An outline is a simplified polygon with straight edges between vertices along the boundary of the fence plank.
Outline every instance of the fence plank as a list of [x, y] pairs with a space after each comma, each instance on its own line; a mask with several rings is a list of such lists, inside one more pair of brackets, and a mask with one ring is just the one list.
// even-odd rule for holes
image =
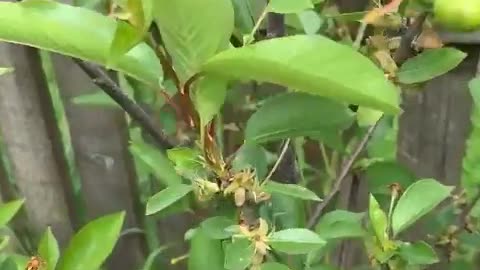
[[[477, 46], [470, 45], [458, 47], [468, 53], [468, 57], [454, 70], [429, 82], [421, 92], [404, 96], [404, 112], [400, 118], [400, 128], [398, 138], [398, 159], [416, 173], [418, 178], [431, 177], [450, 185], [458, 185], [460, 181], [462, 159], [464, 155], [465, 143], [470, 131], [470, 118], [472, 101], [468, 89], [468, 83], [475, 75], [480, 52]], [[425, 238], [428, 228], [422, 228], [420, 223], [409, 230], [407, 237], [411, 239]], [[434, 265], [431, 269], [448, 269], [448, 265], [445, 263]]]
[[60, 147], [49, 127], [53, 116], [44, 79], [42, 75], [39, 56], [37, 51], [30, 48], [0, 42], [0, 66], [14, 67], [16, 72], [0, 77], [0, 127], [6, 148], [12, 167], [12, 171], [21, 194], [26, 198], [26, 206], [29, 219], [38, 234], [48, 226], [51, 225], [61, 245], [65, 244], [72, 232], [62, 181], [65, 169], [59, 162], [59, 157], [55, 155]]
[[[121, 110], [108, 108], [73, 104], [72, 98], [95, 91], [95, 86], [87, 76], [71, 59], [58, 55], [52, 55], [53, 65], [56, 72], [57, 81], [64, 104], [68, 121], [77, 167], [81, 178], [82, 190], [86, 205], [87, 217], [91, 219], [110, 213], [123, 210], [127, 213], [124, 229], [128, 228], [137, 227], [134, 211], [134, 196], [131, 192], [135, 190], [135, 176], [133, 172], [133, 166], [127, 150], [128, 142], [128, 133], [125, 116]], [[110, 260], [110, 269], [123, 270], [138, 269], [142, 258], [141, 249], [141, 239], [139, 235], [123, 237], [119, 242]]]

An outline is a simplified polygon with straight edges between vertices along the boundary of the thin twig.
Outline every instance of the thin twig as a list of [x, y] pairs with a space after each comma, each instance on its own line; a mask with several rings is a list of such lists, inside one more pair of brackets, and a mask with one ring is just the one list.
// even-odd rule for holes
[[458, 226], [459, 230], [461, 230], [466, 227], [467, 223], [467, 219], [469, 215], [477, 203], [478, 202], [480, 201], [480, 192], [478, 192], [473, 198], [469, 204], [464, 207], [458, 217]]
[[[373, 125], [369, 129], [349, 159], [342, 168], [340, 173], [335, 181], [334, 186], [331, 191], [321, 203], [319, 203], [315, 209], [313, 214], [309, 220], [308, 224], [308, 228], [313, 228], [318, 221], [324, 209], [334, 197], [339, 190], [343, 181], [348, 174], [356, 159], [360, 154], [366, 145], [379, 123], [383, 116]], [[424, 21], [425, 22], [427, 15], [426, 13], [422, 13], [417, 17], [412, 25], [410, 25], [402, 39], [399, 47], [395, 53], [393, 58], [398, 65], [402, 63], [411, 56], [411, 45], [416, 36], [421, 32]]]
[[354, 42], [353, 47], [357, 50], [361, 47], [361, 43], [363, 39], [368, 25], [366, 22], [362, 21], [359, 28]]
[[290, 144], [291, 139], [287, 139], [284, 144], [283, 148], [282, 148], [278, 158], [276, 162], [266, 177], [262, 184], [264, 184], [267, 182], [268, 182], [275, 172], [283, 159], [287, 151]]
[[268, 6], [266, 6], [262, 12], [260, 16], [254, 26], [251, 32], [247, 38], [245, 39], [244, 46], [247, 45], [248, 45], [254, 41], [255, 39], [255, 35], [264, 19], [265, 19], [267, 14], [268, 14]]
[[169, 142], [166, 135], [161, 131], [157, 130], [152, 119], [141, 107], [128, 97], [115, 81], [112, 80], [107, 73], [98, 66], [89, 62], [85, 62], [79, 59], [73, 58], [73, 59], [92, 80], [95, 84], [99, 87], [130, 115], [131, 118], [139, 123], [142, 128], [148, 133], [163, 150], [173, 148], [173, 144]]
[[308, 228], [313, 228], [318, 221], [324, 209], [334, 197], [338, 191], [339, 191], [344, 180], [348, 174], [354, 163], [357, 158], [363, 150], [367, 144], [373, 133], [383, 117], [381, 117], [376, 123], [369, 128], [367, 132], [362, 139], [360, 143], [356, 146], [355, 150], [351, 156], [342, 168], [339, 174], [334, 183], [334, 185], [331, 191], [327, 196], [322, 202], [318, 204], [308, 222]]

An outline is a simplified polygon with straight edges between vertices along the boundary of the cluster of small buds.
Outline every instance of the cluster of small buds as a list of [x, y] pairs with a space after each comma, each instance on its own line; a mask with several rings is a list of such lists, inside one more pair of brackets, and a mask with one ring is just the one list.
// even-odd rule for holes
[[266, 193], [261, 190], [257, 180], [256, 179], [256, 173], [252, 170], [245, 170], [235, 174], [229, 179], [225, 189], [223, 191], [224, 195], [234, 194], [234, 201], [236, 206], [239, 207], [243, 206], [248, 199], [256, 203], [267, 200], [271, 197]]
[[254, 246], [254, 251], [250, 267], [251, 270], [255, 270], [260, 269], [262, 263], [263, 263], [264, 259], [268, 252], [271, 248], [268, 244], [269, 229], [266, 221], [260, 218], [258, 221], [258, 226], [255, 228], [249, 228], [249, 226], [244, 224], [238, 226], [238, 234], [233, 236], [236, 237], [243, 238], [247, 238]]

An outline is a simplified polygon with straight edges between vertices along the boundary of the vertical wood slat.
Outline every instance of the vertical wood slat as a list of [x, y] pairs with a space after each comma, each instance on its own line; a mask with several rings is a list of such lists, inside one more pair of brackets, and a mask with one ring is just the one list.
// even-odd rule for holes
[[[75, 155], [75, 160], [81, 179], [82, 191], [86, 204], [87, 215], [89, 220], [114, 212], [125, 210], [127, 214], [124, 229], [138, 227], [138, 223], [135, 217], [134, 208], [135, 195], [132, 191], [136, 190], [134, 166], [128, 152], [128, 131], [124, 113], [119, 109], [73, 104], [72, 98], [97, 91], [96, 87], [82, 70], [70, 59], [63, 56], [54, 54], [52, 60], [69, 125], [73, 148]], [[139, 269], [143, 257], [141, 248], [143, 238], [138, 235], [122, 237], [117, 245], [109, 263], [110, 269], [122, 270]]]
[[47, 226], [51, 226], [61, 246], [65, 245], [72, 233], [72, 229], [65, 196], [65, 182], [62, 178], [66, 175], [64, 164], [58, 164], [61, 159], [58, 155], [61, 145], [55, 136], [50, 125], [53, 118], [53, 112], [48, 96], [48, 92], [42, 72], [39, 55], [37, 51], [31, 48], [5, 43], [0, 43], [0, 66], [13, 67], [15, 72], [0, 77], [0, 127], [15, 179], [21, 193], [26, 199], [25, 203], [29, 220], [36, 233], [41, 234]]
[[[472, 102], [467, 83], [475, 76], [480, 53], [479, 47], [470, 45], [458, 47], [468, 54], [467, 58], [453, 70], [446, 74], [436, 78], [426, 84], [422, 91], [411, 94], [405, 94], [403, 102], [405, 111], [400, 118], [400, 127], [398, 137], [398, 159], [415, 173], [418, 178], [433, 178], [447, 185], [459, 186], [462, 167], [462, 162], [465, 151], [465, 142], [469, 135], [471, 127], [470, 118]], [[406, 232], [405, 239], [424, 239], [429, 228], [421, 227], [421, 221]], [[449, 265], [445, 263], [439, 263], [428, 269], [448, 269]]]

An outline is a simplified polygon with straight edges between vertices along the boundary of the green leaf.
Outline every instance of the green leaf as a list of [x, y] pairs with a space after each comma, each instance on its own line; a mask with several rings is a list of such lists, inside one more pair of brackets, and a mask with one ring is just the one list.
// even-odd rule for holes
[[185, 196], [193, 190], [192, 185], [178, 184], [177, 185], [173, 185], [166, 188], [151, 197], [148, 201], [146, 207], [146, 215], [151, 215], [156, 213], [162, 210], [176, 202]]
[[100, 90], [90, 94], [86, 94], [75, 97], [72, 100], [73, 104], [78, 105], [100, 106], [108, 107], [112, 108], [116, 108], [120, 109], [121, 107], [108, 95], [104, 92]]
[[266, 176], [268, 168], [268, 164], [267, 159], [266, 150], [260, 146], [255, 144], [243, 144], [239, 149], [235, 155], [235, 157], [232, 163], [234, 171], [239, 171], [243, 169], [250, 168], [255, 169], [257, 175], [260, 179]]
[[290, 254], [305, 254], [316, 249], [320, 248], [326, 244], [325, 240], [324, 240], [317, 234], [309, 230], [301, 228], [293, 228], [291, 229], [287, 229], [275, 232], [270, 236], [268, 242], [272, 247], [273, 249]]
[[206, 269], [213, 270], [225, 270], [224, 265], [224, 253], [222, 248], [222, 244], [221, 240], [211, 239], [201, 228], [196, 229], [190, 241], [190, 247], [188, 259], [188, 270], [202, 270]]
[[181, 175], [185, 177], [190, 179], [194, 178], [201, 177], [201, 171], [203, 171], [203, 163], [200, 158], [201, 152], [197, 149], [190, 148], [186, 147], [178, 147], [167, 150], [167, 155], [170, 160], [175, 164], [175, 170]]
[[389, 239], [387, 233], [387, 223], [388, 225], [387, 217], [385, 213], [381, 208], [379, 204], [375, 198], [372, 194], [370, 194], [369, 205], [369, 216], [372, 227], [379, 242], [381, 243], [382, 247], [386, 247], [388, 243]]
[[469, 82], [469, 87], [470, 93], [472, 97], [474, 105], [476, 106], [480, 106], [480, 77], [476, 77]]
[[304, 93], [289, 93], [277, 95], [266, 100], [264, 104], [248, 120], [245, 132], [245, 140], [248, 142], [262, 143], [286, 138], [316, 134], [324, 130], [333, 128], [344, 129], [351, 125], [353, 118], [353, 114], [348, 107], [334, 101], [325, 98]]
[[394, 183], [398, 183], [401, 187], [405, 188], [409, 186], [416, 180], [414, 174], [404, 166], [395, 161], [382, 161], [380, 162], [376, 162], [368, 167], [365, 172], [366, 178], [368, 182], [369, 191], [374, 194], [381, 194], [390, 195], [391, 193], [389, 186]]
[[136, 29], [126, 22], [122, 21], [117, 21], [117, 24], [113, 40], [110, 47], [109, 56], [107, 60], [107, 64], [110, 65], [114, 64], [118, 59], [138, 44], [142, 41], [142, 37]]
[[398, 124], [398, 117], [387, 116], [385, 115], [380, 121], [372, 135], [370, 140], [367, 145], [368, 154], [370, 158], [375, 158], [382, 159], [386, 161], [396, 160], [397, 150]]
[[139, 36], [143, 36], [148, 30], [153, 20], [153, 16], [154, 0], [128, 0], [126, 6], [128, 12], [130, 16], [129, 21], [136, 29], [139, 33]]
[[152, 22], [153, 10], [153, 0], [127, 0], [123, 6], [124, 12], [128, 14], [128, 23], [123, 21], [118, 21], [114, 39], [111, 45], [110, 54], [110, 61], [114, 62], [121, 56], [126, 53], [145, 38], [145, 36]]
[[272, 12], [283, 14], [293, 13], [297, 13], [307, 9], [311, 9], [314, 7], [311, 1], [312, 0], [293, 0], [295, 1], [287, 0], [271, 0], [269, 3], [269, 10]]
[[63, 254], [58, 264], [58, 270], [74, 270], [95, 269], [99, 269], [104, 262], [111, 253], [118, 239], [124, 220], [125, 212], [118, 213], [107, 215], [96, 219], [90, 222], [78, 231], [72, 239]]
[[302, 228], [306, 226], [306, 222], [307, 216], [305, 202], [301, 200], [280, 194], [271, 194], [271, 204], [268, 208], [271, 214], [266, 216], [272, 219], [268, 221], [278, 230], [294, 228]]
[[212, 76], [207, 76], [202, 78], [201, 78], [195, 87], [193, 94], [193, 101], [198, 112], [200, 117], [201, 124], [204, 126], [208, 124], [220, 110], [224, 103], [226, 97], [227, 87], [227, 81], [223, 79]]
[[148, 167], [155, 176], [166, 186], [171, 186], [180, 184], [183, 182], [181, 177], [177, 173], [174, 167], [172, 162], [160, 151], [153, 146], [142, 142], [135, 142], [129, 146], [129, 150], [136, 159], [141, 162]]
[[0, 235], [0, 251], [7, 247], [10, 242], [10, 236], [6, 235]]
[[409, 186], [398, 201], [392, 216], [392, 227], [394, 235], [396, 235], [407, 228], [424, 215], [430, 211], [450, 195], [453, 187], [443, 185], [435, 180], [433, 179], [422, 179]]
[[225, 250], [225, 261], [224, 268], [230, 270], [241, 270], [245, 269], [250, 265], [252, 258], [254, 254], [254, 246], [251, 242], [244, 238], [236, 239], [231, 243], [227, 243]]
[[344, 153], [345, 147], [343, 140], [342, 135], [343, 130], [336, 128], [325, 128], [324, 130], [320, 130], [309, 135], [308, 137], [311, 139], [317, 140], [327, 146], [341, 153]]
[[357, 120], [358, 124], [362, 127], [374, 125], [381, 117], [383, 114], [383, 112], [365, 107], [359, 107], [357, 111]]
[[365, 232], [361, 225], [361, 221], [365, 213], [356, 213], [343, 210], [335, 210], [324, 215], [316, 226], [315, 230], [320, 237], [327, 240], [330, 239], [346, 238], [350, 238], [361, 237], [365, 235]]
[[305, 33], [311, 35], [317, 33], [320, 29], [324, 21], [323, 20], [314, 10], [305, 10], [297, 14], [298, 18], [302, 25]]
[[24, 199], [19, 199], [21, 200], [17, 200], [6, 203], [0, 205], [0, 228], [3, 227], [9, 223], [10, 221], [20, 209], [24, 202]]
[[224, 216], [215, 216], [217, 217], [212, 217], [205, 220], [200, 224], [200, 226], [205, 233], [211, 238], [214, 239], [224, 239], [232, 236], [232, 233], [226, 230], [225, 229], [230, 226], [235, 225], [234, 221]]
[[267, 262], [262, 264], [260, 269], [263, 270], [289, 270], [291, 269], [287, 266], [286, 265], [275, 262]]
[[473, 106], [470, 118], [471, 125], [472, 127], [468, 138], [466, 142], [465, 153], [462, 161], [461, 184], [469, 198], [473, 197], [478, 192], [480, 184], [480, 179], [478, 176], [478, 172], [480, 169], [480, 128], [480, 76], [471, 80], [469, 83], [470, 94], [473, 100]]
[[272, 181], [268, 181], [262, 188], [265, 192], [272, 194], [280, 194], [288, 196], [305, 200], [321, 201], [321, 199], [312, 191], [302, 186], [294, 184], [285, 184]]
[[5, 270], [18, 270], [17, 265], [14, 259], [10, 257], [7, 258], [7, 259], [3, 261], [0, 265], [0, 269]]
[[405, 243], [399, 247], [399, 255], [411, 265], [425, 265], [437, 263], [439, 260], [434, 250], [430, 245], [425, 242], [421, 241], [422, 242], [417, 242], [412, 244], [408, 243]]
[[208, 73], [225, 76], [232, 79], [247, 80], [254, 80], [279, 84], [297, 91], [307, 92], [318, 95], [333, 98], [340, 101], [373, 108], [389, 113], [399, 113], [399, 93], [397, 88], [385, 78], [383, 71], [367, 58], [349, 46], [341, 44], [320, 35], [295, 35], [261, 41], [254, 44], [238, 48], [229, 49], [214, 56], [204, 64], [202, 70]]
[[[94, 62], [106, 66], [110, 48], [118, 23], [112, 18], [104, 16], [97, 12], [82, 8], [46, 0], [30, 0], [17, 3], [5, 2], [0, 2], [0, 40], [26, 45]], [[109, 68], [123, 72], [150, 85], [157, 86], [163, 77], [161, 65], [153, 50], [144, 43], [141, 43], [125, 54], [114, 63]]]
[[400, 68], [397, 74], [398, 81], [405, 84], [410, 84], [424, 82], [446, 73], [454, 68], [463, 61], [467, 54], [454, 48], [440, 48], [436, 49], [430, 49], [406, 61]]
[[60, 252], [58, 244], [56, 239], [52, 232], [50, 227], [48, 227], [41, 239], [39, 243], [38, 249], [38, 253], [40, 257], [44, 259], [46, 263], [46, 268], [43, 270], [54, 270], [60, 256]]
[[233, 7], [231, 1], [221, 0], [155, 0], [154, 19], [158, 26], [162, 36], [162, 39], [168, 52], [171, 56], [173, 60], [173, 65], [181, 81], [184, 82], [193, 75], [198, 72], [200, 67], [206, 60], [222, 50], [228, 48], [230, 37], [233, 31], [234, 21]]
[[6, 68], [0, 67], [0, 76], [6, 74], [7, 74], [14, 71], [14, 69], [12, 68]]
[[235, 20], [235, 27], [239, 29], [242, 34], [249, 34], [253, 29], [255, 23], [253, 19], [254, 16], [252, 8], [250, 5], [250, 1], [240, 0], [232, 0], [233, 8], [234, 8]]

